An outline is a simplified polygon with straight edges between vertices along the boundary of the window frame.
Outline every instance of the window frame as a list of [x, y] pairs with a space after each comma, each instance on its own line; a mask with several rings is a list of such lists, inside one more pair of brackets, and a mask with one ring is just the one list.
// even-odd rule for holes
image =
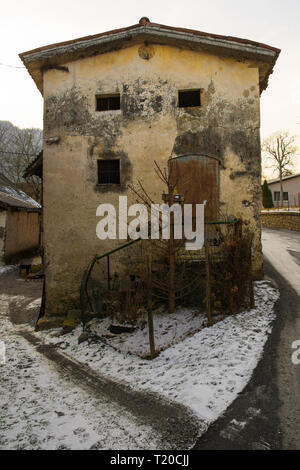
[[[103, 112], [120, 111], [121, 109], [121, 97], [120, 93], [99, 93], [95, 95], [95, 111], [98, 112], [102, 113]], [[102, 100], [108, 100], [108, 106], [109, 104], [109, 99], [115, 99], [113, 98], [118, 98], [119, 102], [118, 108], [113, 107], [111, 108], [108, 107], [108, 109], [98, 109], [98, 100], [104, 99]]]

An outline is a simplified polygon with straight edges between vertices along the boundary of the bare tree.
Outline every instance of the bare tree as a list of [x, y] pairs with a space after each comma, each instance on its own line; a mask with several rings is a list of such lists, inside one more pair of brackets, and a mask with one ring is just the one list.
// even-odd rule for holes
[[265, 139], [262, 146], [265, 162], [269, 164], [268, 167], [273, 169], [277, 173], [280, 180], [280, 204], [283, 205], [283, 183], [282, 181], [285, 176], [292, 174], [292, 170], [297, 148], [295, 144], [295, 136], [290, 135], [288, 131], [278, 131], [270, 136], [269, 138]]
[[[160, 236], [158, 240], [153, 239], [149, 240], [153, 254], [153, 260], [158, 259], [162, 261], [160, 268], [152, 277], [151, 281], [152, 289], [152, 297], [158, 301], [167, 301], [170, 314], [174, 312], [177, 301], [181, 300], [190, 293], [196, 290], [200, 282], [199, 276], [196, 276], [191, 267], [192, 254], [184, 249], [185, 241], [184, 237], [177, 239], [174, 232], [174, 213], [170, 210], [169, 217], [169, 223], [170, 231], [169, 236], [166, 240], [161, 238], [162, 232], [162, 220], [159, 221], [159, 230]], [[154, 163], [154, 170], [158, 179], [164, 184], [167, 191], [164, 195], [166, 198], [166, 205], [170, 207], [175, 203], [174, 195], [177, 183], [172, 172], [172, 168], [160, 168], [156, 161]], [[155, 203], [139, 180], [136, 188], [134, 185], [128, 185], [129, 189], [138, 197], [138, 202], [142, 201], [148, 208], [150, 219], [151, 205]]]
[[42, 146], [42, 130], [34, 128], [21, 129], [6, 121], [0, 121], [0, 172], [4, 174], [18, 189], [23, 189], [25, 185], [28, 187], [29, 191], [38, 202], [40, 199], [40, 179], [34, 176], [24, 179], [24, 172], [27, 167], [35, 158], [41, 150]]

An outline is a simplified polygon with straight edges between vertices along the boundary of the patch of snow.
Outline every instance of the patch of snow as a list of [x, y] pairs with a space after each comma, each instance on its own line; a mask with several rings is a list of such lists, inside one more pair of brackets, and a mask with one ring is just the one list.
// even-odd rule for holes
[[71, 380], [67, 375], [59, 374], [53, 364], [36, 351], [35, 347], [30, 344], [23, 338], [16, 334], [16, 330], [7, 317], [8, 301], [0, 298], [0, 339], [5, 345], [5, 360], [0, 366], [0, 406], [1, 410], [0, 429], [0, 450], [24, 450], [39, 449], [45, 450], [66, 449], [98, 449], [127, 450], [164, 449], [171, 448], [170, 442], [166, 444], [160, 437], [154, 434], [152, 428], [104, 396], [90, 392]]
[[230, 423], [236, 427], [236, 428], [240, 429], [244, 429], [247, 423], [247, 421], [239, 421], [235, 419], [233, 419]]
[[16, 269], [16, 266], [12, 265], [7, 265], [3, 266], [0, 266], [0, 276]]
[[[91, 341], [78, 344], [78, 338], [82, 331], [80, 326], [68, 335], [58, 336], [58, 331], [37, 333], [46, 342], [55, 344], [66, 353], [78, 361], [88, 365], [97, 372], [114, 380], [126, 383], [133, 389], [151, 391], [188, 407], [199, 417], [206, 428], [220, 416], [244, 388], [250, 379], [254, 369], [261, 357], [266, 340], [272, 329], [272, 323], [275, 318], [274, 305], [280, 295], [267, 281], [255, 282], [255, 309], [228, 317], [224, 320], [191, 336], [185, 338], [182, 342], [172, 345], [151, 362], [129, 354], [123, 354], [100, 342]], [[159, 338], [155, 340], [159, 345]]]
[[254, 417], [256, 417], [260, 415], [261, 414], [261, 410], [260, 409], [252, 408], [254, 407], [249, 407], [247, 410], [247, 415], [253, 418]]
[[239, 421], [235, 419], [234, 419], [226, 426], [227, 427], [220, 432], [220, 436], [224, 438], [225, 439], [231, 440], [235, 440], [240, 432], [244, 429], [247, 424], [247, 421]]
[[[154, 329], [156, 340], [156, 351], [161, 351], [181, 341], [186, 337], [202, 329], [206, 323], [206, 316], [195, 309], [179, 308], [172, 314], [161, 312], [154, 312]], [[112, 334], [109, 330], [111, 323], [111, 318], [96, 319], [89, 323], [88, 327], [88, 331], [92, 334], [103, 337], [107, 343], [122, 353], [132, 353], [144, 357], [149, 355], [149, 336], [147, 322], [147, 316], [140, 321], [141, 325], [138, 326], [134, 332], [130, 333]]]
[[18, 305], [23, 304], [25, 300], [26, 302], [26, 297], [21, 295], [12, 295], [0, 294], [0, 300], [8, 303], [13, 302]]

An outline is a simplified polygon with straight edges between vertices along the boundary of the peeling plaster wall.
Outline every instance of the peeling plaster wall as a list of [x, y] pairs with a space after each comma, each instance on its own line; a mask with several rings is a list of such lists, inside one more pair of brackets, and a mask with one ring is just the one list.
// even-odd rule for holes
[[[255, 234], [255, 241], [253, 261], [255, 275], [260, 276], [262, 272], [259, 213], [261, 209], [259, 111], [259, 77], [257, 64], [166, 46], [140, 44], [135, 46], [65, 64], [69, 72], [54, 69], [44, 72], [44, 231], [47, 305], [46, 315], [64, 315], [68, 309], [78, 305], [79, 287], [83, 271], [93, 256], [112, 248], [118, 241], [100, 241], [96, 236], [96, 208], [101, 203], [109, 202], [117, 205], [119, 195], [126, 194], [126, 184], [140, 180], [156, 201], [161, 201], [162, 187], [154, 172], [153, 166], [154, 160], [165, 167], [169, 158], [184, 154], [197, 153], [218, 158], [220, 162], [220, 207], [224, 214], [248, 219]], [[97, 186], [97, 158], [119, 158], [121, 163], [121, 185]], [[95, 112], [96, 95], [103, 93], [121, 93], [121, 111]], [[201, 88], [201, 108], [177, 108], [178, 89]], [[52, 137], [61, 137], [58, 143], [49, 145], [46, 141]]]
[[10, 209], [7, 213], [6, 233], [5, 240], [5, 259], [9, 259], [14, 256], [24, 253], [36, 250], [39, 248], [39, 214], [35, 212], [18, 211], [14, 211]]

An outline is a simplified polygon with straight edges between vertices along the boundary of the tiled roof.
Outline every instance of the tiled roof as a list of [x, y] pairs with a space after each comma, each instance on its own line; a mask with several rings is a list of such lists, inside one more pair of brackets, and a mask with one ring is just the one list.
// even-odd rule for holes
[[78, 42], [91, 40], [123, 32], [127, 32], [131, 30], [139, 29], [139, 27], [142, 32], [145, 27], [150, 28], [159, 28], [159, 29], [191, 34], [198, 36], [206, 37], [210, 37], [216, 39], [220, 39], [228, 41], [238, 42], [242, 44], [248, 44], [253, 45], [257, 47], [262, 47], [279, 53], [280, 49], [258, 42], [250, 40], [232, 36], [228, 36], [209, 33], [197, 30], [183, 28], [164, 25], [150, 22], [147, 22], [143, 24], [138, 23], [130, 26], [92, 35], [82, 37], [58, 43], [55, 43], [37, 48], [20, 54], [18, 55], [22, 58], [26, 55], [33, 54], [37, 52], [41, 52], [50, 49], [62, 46], [72, 45]]

